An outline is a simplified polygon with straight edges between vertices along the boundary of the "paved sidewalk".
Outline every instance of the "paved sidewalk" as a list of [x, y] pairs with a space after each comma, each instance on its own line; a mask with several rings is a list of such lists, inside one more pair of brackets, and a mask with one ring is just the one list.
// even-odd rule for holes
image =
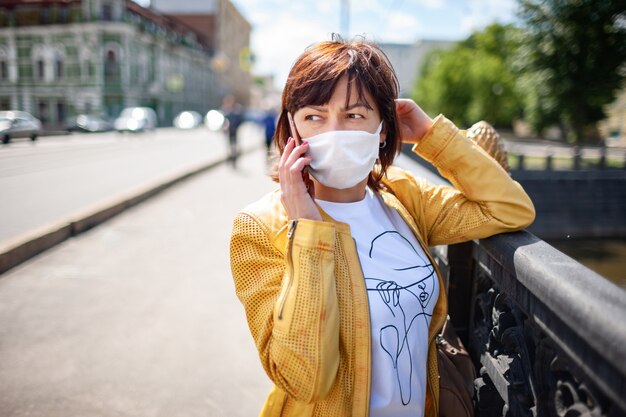
[[[271, 384], [262, 369], [239, 302], [236, 298], [230, 273], [228, 248], [232, 219], [238, 210], [277, 186], [265, 175], [266, 169], [264, 149], [242, 156], [236, 172], [225, 163], [186, 180], [95, 228], [65, 241], [0, 276], [0, 416], [5, 417], [240, 417], [257, 415]], [[414, 162], [402, 156], [398, 164], [411, 169], [417, 168]]]
[[243, 309], [235, 296], [229, 265], [228, 243], [232, 219], [237, 210], [276, 186], [265, 175], [264, 152], [258, 151], [240, 158], [240, 171], [234, 171], [224, 164], [177, 185], [92, 230], [68, 240], [7, 272], [0, 279], [0, 414], [4, 417], [109, 417], [139, 417], [252, 416], [257, 414], [270, 385], [261, 367], [245, 321]]

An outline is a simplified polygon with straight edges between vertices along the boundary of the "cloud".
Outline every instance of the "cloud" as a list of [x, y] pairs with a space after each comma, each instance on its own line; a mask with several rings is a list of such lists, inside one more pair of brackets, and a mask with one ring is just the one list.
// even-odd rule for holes
[[388, 17], [390, 26], [394, 27], [394, 32], [409, 32], [414, 33], [421, 28], [421, 24], [418, 18], [411, 14], [396, 12], [390, 13]]
[[412, 43], [416, 38], [416, 34], [422, 30], [422, 24], [415, 14], [396, 11], [398, 12], [390, 12], [387, 16], [384, 22], [380, 22], [376, 25], [374, 20], [370, 26], [375, 29], [371, 33], [373, 40], [381, 42]]
[[465, 8], [465, 12], [461, 18], [460, 25], [463, 31], [469, 35], [473, 31], [481, 29], [490, 24], [497, 21], [504, 22], [508, 22], [513, 21], [517, 4], [516, 0], [469, 0]]
[[[350, 35], [365, 35], [367, 39], [379, 42], [411, 43], [418, 39], [461, 39], [469, 35], [472, 30], [480, 29], [494, 21], [509, 22], [514, 20], [514, 12], [517, 0], [358, 0], [350, 0]], [[275, 74], [275, 84], [282, 89], [292, 64], [302, 51], [312, 43], [330, 39], [331, 33], [340, 31], [340, 12], [341, 2], [336, 0], [319, 0], [312, 2], [285, 0], [231, 0], [252, 25], [251, 45], [256, 57], [254, 72], [260, 74]]]
[[258, 58], [253, 70], [260, 74], [275, 74], [275, 84], [282, 87], [286, 80], [291, 66], [306, 47], [316, 42], [330, 39], [331, 28], [314, 18], [308, 18], [297, 16], [287, 12], [275, 13], [272, 19], [272, 24], [259, 26], [255, 31], [252, 41], [252, 49]]
[[431, 9], [440, 9], [444, 7], [445, 5], [445, 1], [443, 0], [418, 0], [416, 3], [424, 7]]

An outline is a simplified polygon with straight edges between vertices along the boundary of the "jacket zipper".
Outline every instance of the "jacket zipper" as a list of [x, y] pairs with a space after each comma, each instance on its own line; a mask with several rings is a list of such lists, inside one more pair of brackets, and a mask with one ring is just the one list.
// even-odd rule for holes
[[[290, 268], [289, 278], [289, 282], [279, 310], [278, 319], [282, 321], [283, 315], [283, 311], [292, 285], [293, 279], [294, 268], [293, 264], [293, 260], [290, 260], [289, 264]], [[293, 240], [293, 235], [297, 226], [297, 220], [293, 220], [290, 225], [287, 236], [289, 244], [288, 249], [288, 257], [291, 257], [292, 252]]]

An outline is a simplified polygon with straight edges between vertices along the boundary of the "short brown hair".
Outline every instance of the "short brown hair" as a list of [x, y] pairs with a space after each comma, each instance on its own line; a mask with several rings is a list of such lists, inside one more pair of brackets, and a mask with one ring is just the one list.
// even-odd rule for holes
[[[346, 101], [350, 98], [350, 92], [353, 85], [357, 88], [359, 100], [371, 106], [365, 99], [364, 91], [369, 92], [374, 99], [380, 113], [386, 135], [385, 146], [379, 150], [380, 167], [369, 174], [368, 185], [375, 189], [381, 188], [380, 181], [402, 147], [395, 103], [399, 90], [398, 80], [389, 60], [379, 46], [360, 38], [348, 42], [333, 34], [333, 40], [313, 44], [302, 53], [292, 67], [282, 94], [281, 109], [274, 138], [280, 155], [282, 153], [290, 134], [287, 112], [294, 114], [297, 110], [310, 105], [315, 106], [325, 104], [329, 102], [338, 81], [344, 75], [348, 75], [348, 89]], [[278, 182], [278, 175], [276, 171], [271, 176]]]

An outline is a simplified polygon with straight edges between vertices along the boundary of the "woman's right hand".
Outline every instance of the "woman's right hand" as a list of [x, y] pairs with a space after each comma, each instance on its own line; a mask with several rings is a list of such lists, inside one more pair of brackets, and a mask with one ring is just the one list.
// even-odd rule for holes
[[309, 175], [303, 174], [304, 168], [310, 164], [311, 157], [304, 155], [308, 148], [308, 143], [304, 142], [300, 145], [296, 145], [296, 141], [292, 138], [290, 138], [284, 149], [280, 159], [278, 171], [281, 190], [281, 201], [287, 213], [289, 220], [301, 219], [322, 220], [321, 216], [309, 190], [313, 187], [313, 183], [305, 184], [305, 175], [310, 183]]

